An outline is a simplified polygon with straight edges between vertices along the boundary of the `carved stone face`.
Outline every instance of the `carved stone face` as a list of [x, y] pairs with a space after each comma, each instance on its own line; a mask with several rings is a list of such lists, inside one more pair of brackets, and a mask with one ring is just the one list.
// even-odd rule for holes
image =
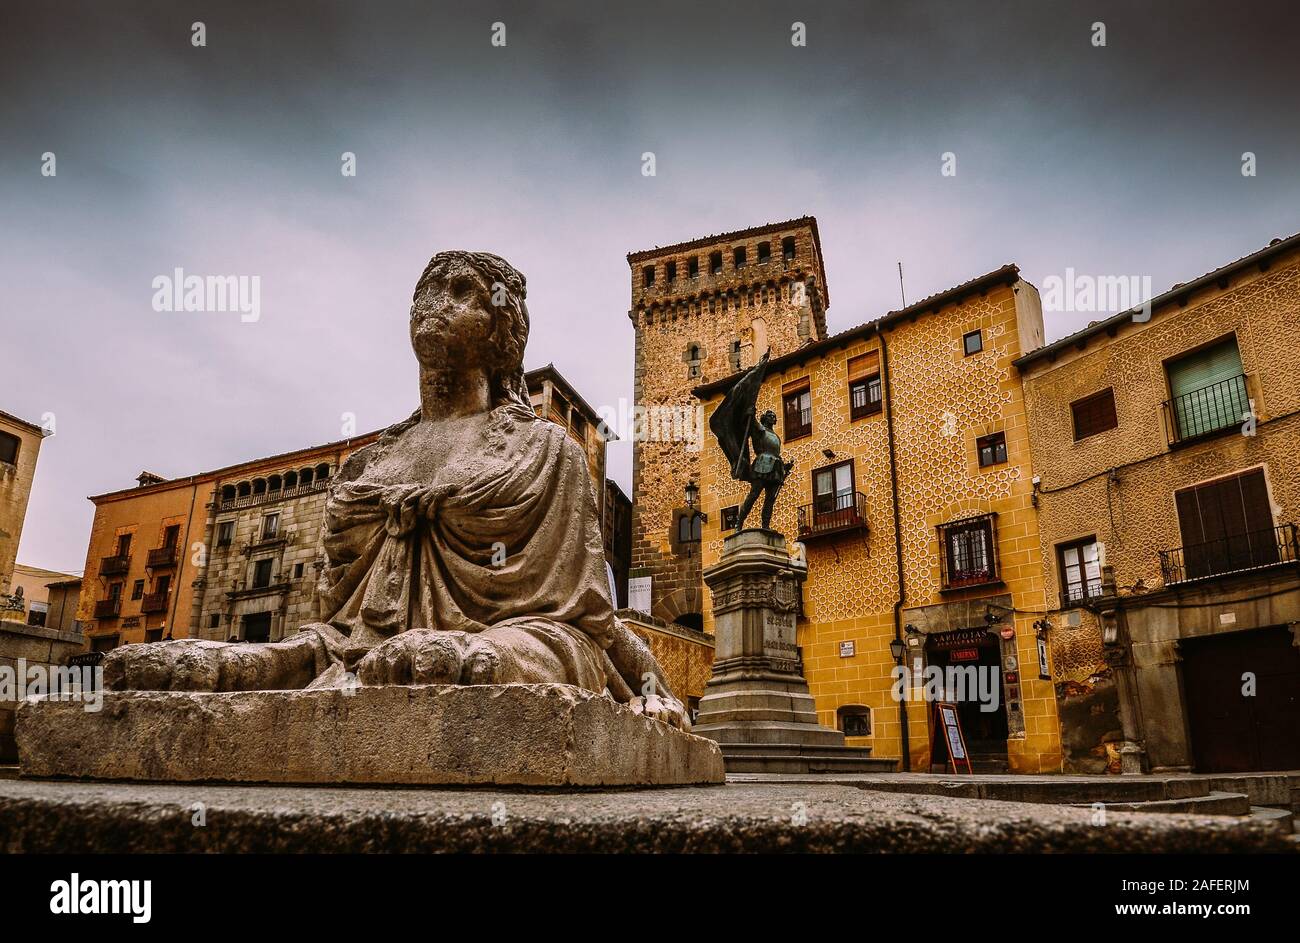
[[438, 369], [453, 365], [459, 370], [491, 365], [496, 358], [491, 336], [495, 322], [491, 305], [491, 288], [474, 268], [460, 261], [452, 265], [439, 277], [430, 281], [412, 306], [410, 328], [412, 347], [422, 367]]

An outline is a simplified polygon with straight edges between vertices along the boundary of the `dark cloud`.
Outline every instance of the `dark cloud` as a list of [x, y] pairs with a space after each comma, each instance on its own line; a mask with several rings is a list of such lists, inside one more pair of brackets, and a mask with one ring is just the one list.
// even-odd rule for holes
[[[837, 330], [897, 306], [899, 259], [913, 300], [1013, 260], [1035, 281], [1062, 271], [1150, 275], [1157, 291], [1300, 228], [1300, 139], [1291, 69], [1297, 15], [1291, 3], [799, 2], [577, 4], [74, 2], [7, 3], [0, 13], [0, 307], [7, 347], [0, 408], [32, 418], [54, 411], [60, 433], [44, 447], [21, 552], [23, 562], [67, 569], [82, 565], [92, 509], [82, 496], [126, 486], [142, 467], [173, 476], [338, 437], [344, 411], [370, 429], [407, 414], [416, 397], [405, 322], [413, 282], [433, 251], [458, 245], [503, 253], [528, 275], [534, 327], [528, 365], [553, 361], [596, 406], [632, 396], [627, 251], [811, 212], [820, 219]], [[235, 314], [163, 314], [150, 309], [150, 279], [179, 266], [192, 273], [261, 275], [262, 321], [243, 325]], [[621, 443], [611, 453], [613, 474], [628, 486], [631, 446]], [[1060, 337], [1090, 316], [1053, 315], [1047, 331]], [[507, 23], [507, 48], [488, 45], [493, 20]], [[357, 153], [358, 177], [339, 175], [341, 152]], [[792, 21], [807, 24], [808, 48], [789, 45]], [[957, 154], [958, 177], [939, 176], [940, 154]], [[43, 152], [58, 154], [58, 177], [39, 176]], [[1242, 152], [1257, 153], [1259, 176], [1240, 176]], [[190, 46], [190, 23], [206, 23], [208, 47]], [[656, 153], [658, 176], [640, 176], [642, 152]], [[1094, 21], [1108, 28], [1104, 50], [1088, 42]]]

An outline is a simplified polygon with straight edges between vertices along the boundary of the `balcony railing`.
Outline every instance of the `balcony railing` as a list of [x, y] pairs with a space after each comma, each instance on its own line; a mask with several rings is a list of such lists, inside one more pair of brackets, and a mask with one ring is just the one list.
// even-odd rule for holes
[[120, 597], [109, 597], [107, 599], [96, 601], [94, 609], [94, 617], [97, 619], [108, 619], [115, 618], [119, 615], [121, 602]]
[[1251, 411], [1245, 375], [1241, 374], [1223, 381], [1184, 394], [1162, 404], [1169, 444], [1174, 445], [1194, 440], [1230, 428], [1242, 425]]
[[175, 545], [152, 549], [148, 552], [147, 565], [150, 568], [162, 568], [174, 566], [176, 561], [177, 549]]
[[807, 540], [852, 530], [867, 529], [865, 495], [859, 491], [832, 496], [827, 496], [820, 501], [798, 508], [798, 539]]
[[1104, 594], [1103, 584], [1100, 579], [1089, 579], [1085, 583], [1066, 586], [1061, 592], [1061, 609], [1069, 609], [1079, 607], [1095, 599], [1101, 598]]
[[143, 596], [141, 606], [141, 612], [146, 614], [162, 612], [166, 611], [169, 599], [169, 591], [149, 593]]
[[99, 569], [100, 576], [108, 576], [121, 575], [128, 572], [130, 560], [130, 554], [103, 557]]
[[1270, 529], [1237, 535], [1160, 552], [1162, 576], [1165, 584], [1170, 585], [1210, 577], [1243, 572], [1300, 560], [1300, 538], [1296, 524], [1284, 524]]
[[221, 499], [219, 503], [219, 510], [227, 510], [251, 507], [262, 503], [290, 498], [310, 493], [324, 489], [329, 483], [329, 478], [313, 480], [307, 484], [260, 493]]

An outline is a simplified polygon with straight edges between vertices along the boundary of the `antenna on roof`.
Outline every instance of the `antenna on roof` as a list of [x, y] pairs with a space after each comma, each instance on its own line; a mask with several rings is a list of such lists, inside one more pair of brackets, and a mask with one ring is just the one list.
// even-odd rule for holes
[[898, 265], [900, 288], [900, 294], [902, 298], [902, 305], [905, 309], [907, 306], [903, 281], [903, 270], [901, 262], [899, 260]]

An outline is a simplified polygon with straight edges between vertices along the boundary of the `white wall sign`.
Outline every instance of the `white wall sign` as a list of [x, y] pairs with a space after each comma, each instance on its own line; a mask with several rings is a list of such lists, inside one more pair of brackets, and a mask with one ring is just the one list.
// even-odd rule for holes
[[653, 577], [646, 576], [630, 578], [628, 584], [628, 607], [633, 610], [649, 614], [651, 610], [651, 593]]

